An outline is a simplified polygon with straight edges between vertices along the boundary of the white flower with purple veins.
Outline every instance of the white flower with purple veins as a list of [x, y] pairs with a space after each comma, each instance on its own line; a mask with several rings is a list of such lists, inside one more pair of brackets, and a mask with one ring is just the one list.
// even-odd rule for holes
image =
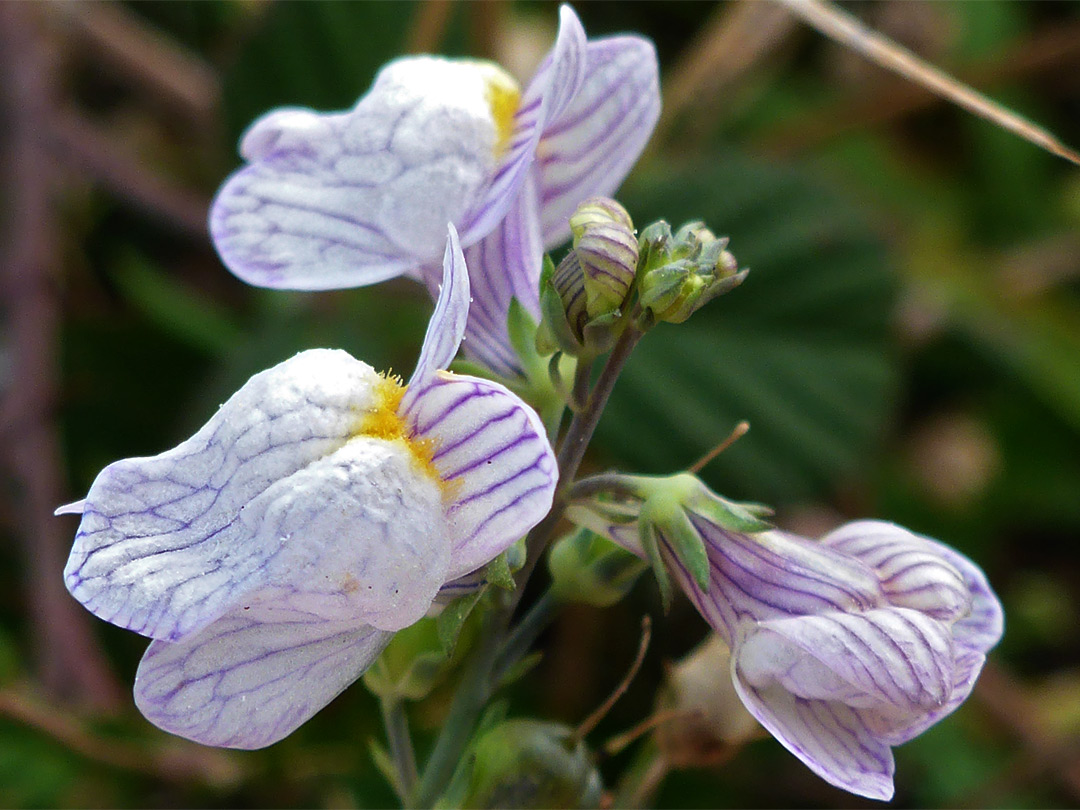
[[98, 617], [154, 639], [138, 668], [135, 701], [147, 719], [166, 730], [208, 745], [258, 749], [283, 738], [341, 692], [372, 663], [394, 632], [423, 618], [444, 583], [483, 567], [537, 523], [550, 509], [557, 476], [556, 463], [540, 420], [521, 400], [496, 383], [443, 371], [460, 346], [468, 310], [469, 282], [462, 253], [452, 226], [444, 262], [444, 282], [415, 372], [407, 386], [338, 350], [308, 350], [252, 378], [191, 438], [159, 456], [118, 461], [101, 471], [84, 500], [59, 511], [83, 514], [64, 576], [70, 592]]
[[315, 290], [363, 286], [404, 274], [424, 279], [434, 294], [442, 275], [437, 264], [447, 221], [457, 225], [472, 278], [473, 299], [466, 331], [465, 352], [498, 373], [513, 375], [520, 367], [506, 334], [509, 301], [514, 296], [535, 316], [539, 317], [538, 284], [542, 253], [569, 238], [568, 217], [585, 197], [612, 194], [636, 160], [654, 128], [660, 109], [657, 59], [651, 42], [632, 35], [587, 41], [581, 23], [569, 6], [562, 6], [557, 42], [523, 92], [507, 73], [493, 63], [422, 56], [397, 59], [380, 70], [369, 92], [349, 111], [325, 114], [295, 107], [272, 111], [250, 125], [239, 148], [248, 165], [235, 172], [216, 196], [210, 215], [211, 236], [225, 264], [242, 280], [263, 287]]
[[[815, 542], [776, 530], [753, 535], [729, 531], [690, 510], [686, 514], [705, 543], [711, 578], [706, 592], [677, 558], [661, 529], [656, 531], [661, 556], [686, 594], [731, 649], [731, 677], [747, 710], [777, 739], [824, 780], [853, 793], [885, 801], [893, 796], [894, 759], [890, 748], [910, 740], [956, 709], [970, 694], [987, 654], [1003, 633], [1003, 610], [981, 570], [964, 556], [942, 544], [885, 521], [860, 521], [846, 524]], [[595, 526], [623, 545], [642, 554], [632, 526]]]

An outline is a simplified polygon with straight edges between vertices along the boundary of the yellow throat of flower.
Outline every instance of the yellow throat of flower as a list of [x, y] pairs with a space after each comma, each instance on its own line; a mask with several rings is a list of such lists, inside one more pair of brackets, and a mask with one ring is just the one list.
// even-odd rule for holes
[[419, 439], [410, 435], [404, 420], [398, 411], [406, 389], [400, 377], [383, 373], [376, 384], [372, 409], [363, 414], [354, 435], [393, 441], [403, 442], [421, 471], [433, 478], [442, 486], [443, 482], [432, 462], [436, 447], [431, 439]]
[[514, 126], [514, 118], [520, 103], [521, 93], [517, 83], [502, 67], [490, 62], [475, 62], [481, 71], [485, 85], [485, 96], [495, 125], [496, 139], [493, 150], [496, 159], [501, 158], [504, 153], [512, 135]]

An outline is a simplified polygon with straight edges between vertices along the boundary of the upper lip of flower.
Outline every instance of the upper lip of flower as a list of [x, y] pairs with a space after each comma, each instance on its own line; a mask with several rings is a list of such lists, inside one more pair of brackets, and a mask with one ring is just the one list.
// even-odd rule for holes
[[211, 208], [210, 229], [224, 264], [244, 281], [261, 286], [307, 290], [362, 286], [405, 273], [422, 277], [434, 288], [442, 275], [433, 266], [446, 220], [457, 225], [474, 279], [475, 317], [470, 319], [466, 350], [498, 373], [512, 374], [518, 369], [504, 329], [511, 296], [536, 317], [541, 253], [567, 239], [567, 219], [582, 198], [612, 194], [639, 155], [658, 118], [660, 105], [657, 59], [651, 42], [628, 35], [589, 41], [570, 6], [562, 6], [557, 41], [517, 101], [497, 68], [472, 62], [408, 56], [387, 66], [352, 110], [327, 115], [293, 107], [272, 111], [254, 123], [242, 139], [242, 152], [249, 162], [225, 182]]
[[[99, 617], [154, 638], [137, 675], [136, 698], [145, 715], [162, 727], [209, 744], [259, 748], [285, 735], [360, 674], [394, 631], [422, 617], [441, 585], [488, 563], [536, 523], [550, 509], [557, 475], [554, 457], [537, 414], [498, 383], [445, 372], [462, 339], [469, 301], [469, 281], [455, 230], [450, 226], [442, 288], [413, 377], [404, 389], [342, 351], [308, 351], [252, 378], [194, 437], [158, 457], [118, 461], [99, 474], [85, 500], [64, 511], [83, 511], [83, 519], [64, 576], [73, 595]], [[253, 710], [282, 701], [283, 691], [303, 691], [283, 706], [284, 718]], [[313, 666], [321, 673], [321, 682], [305, 675]], [[240, 679], [244, 689], [221, 686]]]

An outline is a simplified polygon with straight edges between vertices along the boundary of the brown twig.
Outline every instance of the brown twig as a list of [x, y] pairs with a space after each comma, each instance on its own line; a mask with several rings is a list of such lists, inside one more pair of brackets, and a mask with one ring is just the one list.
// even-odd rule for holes
[[417, 5], [406, 41], [405, 49], [407, 53], [436, 53], [443, 40], [453, 9], [453, 0], [427, 0]]
[[696, 474], [708, 464], [748, 432], [750, 428], [750, 423], [744, 420], [738, 423], [733, 429], [729, 435], [688, 468], [688, 472]]
[[167, 781], [182, 783], [194, 780], [218, 788], [234, 786], [243, 779], [240, 764], [235, 756], [219, 750], [170, 739], [164, 747], [135, 746], [95, 734], [69, 712], [58, 711], [33, 695], [29, 688], [0, 688], [0, 715], [19, 722], [55, 740], [69, 750], [87, 759], [111, 767], [146, 774]]
[[0, 87], [4, 92], [2, 117], [10, 122], [4, 169], [9, 221], [0, 268], [13, 368], [0, 411], [0, 436], [16, 493], [26, 570], [26, 589], [38, 668], [43, 682], [52, 691], [108, 710], [120, 705], [122, 691], [93, 638], [88, 615], [66, 594], [61, 577], [70, 527], [51, 515], [65, 494], [61, 479], [61, 457], [54, 418], [55, 392], [58, 384], [57, 341], [60, 317], [55, 287], [58, 234], [52, 218], [50, 195], [54, 168], [40, 139], [48, 124], [48, 106], [52, 88], [48, 64], [37, 48], [36, 31], [26, 18], [27, 7], [16, 3], [0, 3]]
[[578, 727], [571, 736], [575, 740], [582, 740], [595, 728], [608, 713], [614, 705], [625, 693], [636, 676], [644, 660], [651, 638], [651, 618], [647, 615], [642, 617], [642, 634], [637, 653], [629, 669], [624, 677], [605, 701], [592, 712]]
[[[786, 155], [800, 152], [848, 133], [886, 124], [947, 100], [936, 94], [930, 89], [901, 77], [891, 76], [882, 82], [869, 97], [845, 98], [810, 114], [785, 121], [762, 136], [762, 148], [769, 153]], [[1063, 24], [1036, 34], [1009, 51], [995, 54], [990, 58], [967, 66], [957, 71], [957, 78], [974, 88], [984, 88], [1023, 78], [1057, 67], [1080, 62], [1080, 24]]]
[[46, 3], [38, 7], [50, 22], [62, 24], [75, 42], [86, 48], [95, 59], [111, 67], [116, 75], [141, 89], [147, 99], [173, 113], [176, 120], [191, 124], [192, 132], [207, 131], [207, 125], [213, 121], [221, 93], [219, 80], [214, 70], [199, 57], [152, 27], [124, 5], [112, 2], [65, 3]]
[[1080, 154], [1065, 145], [1045, 129], [1027, 120], [989, 98], [953, 78], [882, 35], [867, 28], [853, 16], [839, 9], [825, 0], [774, 0], [820, 32], [864, 56], [882, 67], [898, 73], [975, 114], [1060, 157], [1080, 166]]
[[796, 26], [791, 16], [770, 4], [755, 2], [738, 2], [719, 5], [709, 21], [680, 56], [665, 80], [663, 91], [664, 105], [653, 141], [660, 144], [672, 136], [676, 122], [683, 120], [690, 109], [708, 108], [708, 115], [703, 110], [700, 118], [714, 122], [723, 102], [730, 98], [723, 93], [784, 43]]
[[50, 148], [58, 160], [88, 176], [112, 194], [158, 219], [165, 225], [181, 230], [196, 240], [205, 241], [208, 233], [207, 216], [210, 200], [203, 195], [176, 186], [143, 167], [135, 157], [116, 144], [116, 140], [74, 110], [52, 109], [42, 122], [43, 130], [48, 135]]

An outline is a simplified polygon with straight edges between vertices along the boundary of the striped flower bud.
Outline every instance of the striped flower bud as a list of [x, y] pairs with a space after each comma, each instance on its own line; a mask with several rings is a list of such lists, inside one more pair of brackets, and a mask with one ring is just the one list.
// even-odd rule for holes
[[589, 318], [586, 302], [587, 298], [584, 279], [584, 272], [577, 252], [572, 249], [556, 268], [551, 280], [561, 302], [567, 321], [575, 338], [580, 342], [583, 338], [583, 330]]
[[587, 313], [591, 319], [619, 309], [628, 296], [636, 274], [639, 247], [630, 216], [619, 203], [605, 197], [593, 197], [584, 201], [570, 218], [569, 222], [573, 237], [574, 249], [583, 271]]

